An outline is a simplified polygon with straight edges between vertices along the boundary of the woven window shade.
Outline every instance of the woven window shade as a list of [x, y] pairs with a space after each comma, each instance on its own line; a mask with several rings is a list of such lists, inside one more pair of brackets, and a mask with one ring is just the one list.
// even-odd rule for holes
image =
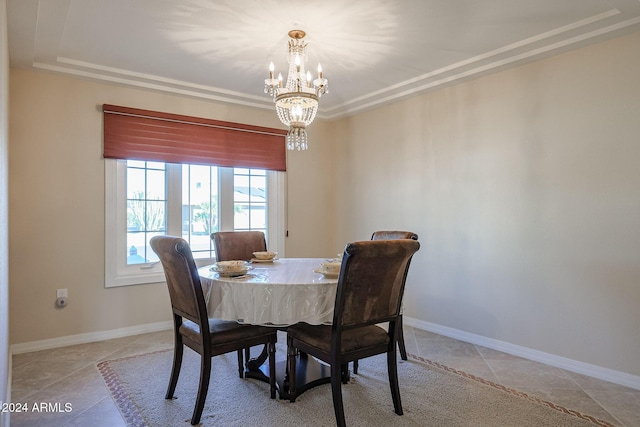
[[104, 158], [111, 158], [213, 165], [227, 167], [242, 167], [281, 171], [286, 171], [286, 155], [285, 138], [287, 131], [283, 130], [152, 111], [104, 104], [103, 108], [104, 120]]

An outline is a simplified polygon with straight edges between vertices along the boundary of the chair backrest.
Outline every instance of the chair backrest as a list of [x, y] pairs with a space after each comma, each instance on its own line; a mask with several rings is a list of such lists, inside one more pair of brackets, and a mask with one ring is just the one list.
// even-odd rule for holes
[[418, 235], [412, 232], [406, 231], [375, 231], [372, 235], [371, 240], [386, 240], [407, 239], [418, 240]]
[[419, 249], [420, 245], [416, 240], [408, 239], [399, 240], [376, 240], [350, 243], [346, 245], [343, 258], [343, 262], [338, 282], [333, 320], [334, 328], [348, 328], [396, 320], [400, 313], [408, 266], [414, 253]]
[[208, 331], [207, 310], [198, 272], [188, 243], [180, 237], [168, 236], [155, 236], [150, 241], [151, 248], [158, 255], [163, 267], [168, 288], [173, 312], [198, 324], [205, 336]]
[[249, 260], [253, 258], [253, 252], [266, 251], [266, 242], [264, 233], [260, 231], [232, 231], [228, 232], [217, 232], [212, 234], [211, 237], [214, 243], [214, 248], [216, 256], [216, 261], [245, 260]]
[[[383, 230], [381, 231], [375, 231], [372, 235], [371, 240], [390, 240], [405, 239], [418, 240], [418, 234], [408, 231], [399, 231], [395, 230], [391, 231]], [[405, 281], [408, 271], [411, 259], [407, 265], [405, 275]]]

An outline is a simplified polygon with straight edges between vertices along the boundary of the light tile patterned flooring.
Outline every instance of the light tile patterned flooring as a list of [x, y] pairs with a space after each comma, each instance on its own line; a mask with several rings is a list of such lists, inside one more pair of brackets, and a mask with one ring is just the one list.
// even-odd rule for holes
[[[12, 402], [26, 402], [31, 408], [34, 403], [47, 402], [59, 403], [63, 409], [65, 403], [72, 403], [71, 412], [38, 413], [34, 412], [11, 414], [11, 427], [66, 426], [119, 427], [125, 424], [96, 368], [96, 362], [171, 348], [173, 344], [172, 330], [140, 335], [17, 355], [13, 356]], [[408, 352], [430, 360], [541, 398], [609, 422], [617, 426], [640, 427], [640, 391], [602, 381], [450, 338], [405, 326], [405, 338]]]

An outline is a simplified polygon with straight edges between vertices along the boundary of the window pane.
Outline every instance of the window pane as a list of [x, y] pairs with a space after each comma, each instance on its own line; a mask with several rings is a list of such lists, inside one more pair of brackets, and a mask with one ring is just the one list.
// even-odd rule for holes
[[165, 163], [161, 162], [146, 162], [147, 167], [148, 169], [152, 169], [165, 170], [166, 166]]
[[149, 232], [156, 232], [160, 231], [164, 232], [166, 230], [165, 201], [146, 201], [146, 225], [145, 230]]
[[127, 160], [127, 167], [145, 168], [146, 161], [131, 160]]
[[147, 198], [149, 199], [162, 200], [166, 199], [165, 194], [165, 179], [164, 181], [165, 172], [158, 170], [147, 170]]
[[253, 229], [266, 229], [267, 225], [266, 204], [256, 204], [252, 205], [251, 214], [251, 224]]
[[182, 237], [189, 242], [194, 258], [213, 258], [213, 244], [209, 235], [218, 230], [218, 220], [219, 216], [218, 203], [218, 167], [195, 165], [183, 165], [182, 170]]
[[129, 160], [127, 164], [127, 174], [126, 178], [127, 192], [127, 264], [136, 264], [156, 261], [157, 258], [149, 246], [148, 242], [153, 235], [164, 234], [167, 227], [166, 218], [167, 203], [166, 198], [166, 181], [165, 164], [156, 162], [133, 161]]
[[145, 228], [145, 200], [127, 200], [127, 231], [143, 231]]
[[165, 233], [130, 232], [132, 233], [127, 233], [127, 244], [128, 248], [127, 255], [127, 264], [138, 264], [158, 261], [159, 259], [150, 247], [150, 243], [151, 238], [157, 235], [162, 235]]
[[264, 202], [266, 199], [266, 177], [251, 177], [250, 198], [251, 202]]
[[266, 171], [261, 170], [234, 168], [234, 229], [239, 230], [258, 230], [266, 232], [267, 220], [266, 205], [267, 195]]
[[145, 190], [145, 169], [127, 168], [127, 199], [139, 199], [144, 198]]
[[241, 175], [234, 175], [234, 201], [238, 202], [240, 201], [249, 202], [249, 189], [250, 191], [249, 182], [249, 176]]
[[133, 264], [146, 263], [147, 261], [145, 257], [145, 233], [139, 232], [127, 232], [127, 245], [128, 249], [127, 254], [127, 264]]

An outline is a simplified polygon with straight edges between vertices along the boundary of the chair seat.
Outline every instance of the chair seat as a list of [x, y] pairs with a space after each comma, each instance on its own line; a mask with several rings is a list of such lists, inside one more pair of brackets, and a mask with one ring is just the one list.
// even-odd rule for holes
[[[341, 350], [342, 354], [348, 353], [356, 350], [360, 351], [372, 347], [377, 347], [389, 344], [389, 335], [384, 329], [376, 325], [370, 325], [357, 328], [343, 330], [341, 340]], [[312, 347], [316, 348], [326, 354], [330, 353], [332, 325], [310, 325], [306, 323], [298, 323], [298, 324], [288, 327], [287, 332], [288, 337], [301, 341]]]
[[[229, 321], [213, 318], [208, 319], [211, 338], [211, 342], [212, 346], [220, 345], [232, 342], [245, 340], [269, 335], [275, 332], [273, 328], [250, 325], [241, 325], [234, 321]], [[199, 325], [193, 322], [185, 319], [179, 330], [187, 339], [197, 342], [200, 338]]]

